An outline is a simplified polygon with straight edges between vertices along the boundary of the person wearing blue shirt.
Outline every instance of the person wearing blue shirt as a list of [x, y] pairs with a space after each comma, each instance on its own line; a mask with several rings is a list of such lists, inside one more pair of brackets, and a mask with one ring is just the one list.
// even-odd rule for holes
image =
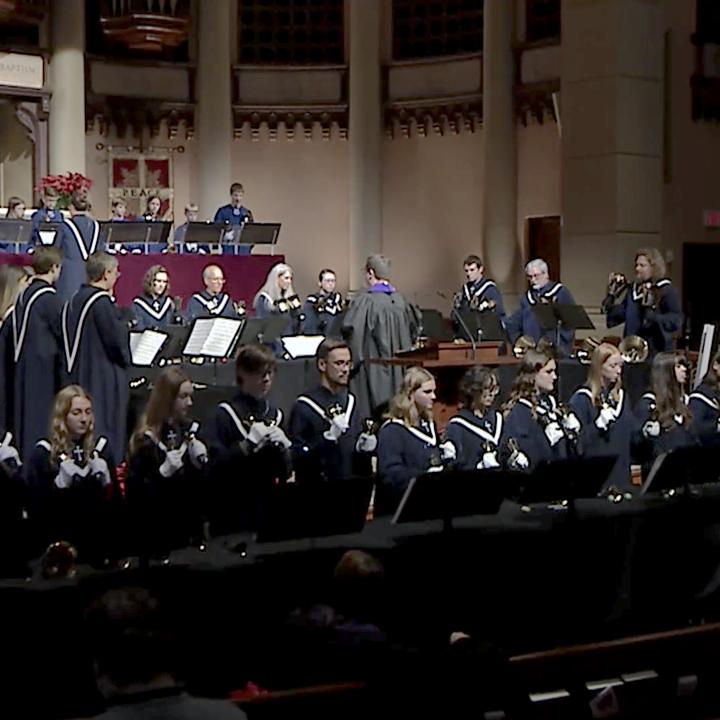
[[319, 290], [307, 297], [303, 307], [303, 333], [309, 334], [327, 335], [331, 329], [332, 322], [344, 310], [344, 302], [341, 294], [336, 291], [336, 276], [333, 270], [326, 268], [320, 271], [318, 278]]
[[202, 292], [193, 294], [188, 304], [187, 311], [188, 322], [192, 322], [195, 318], [204, 318], [223, 317], [237, 319], [241, 317], [235, 304], [227, 293], [223, 292], [225, 281], [223, 270], [217, 265], [208, 265], [203, 271], [202, 277], [205, 288]]
[[111, 215], [110, 222], [128, 222], [128, 209], [126, 201], [120, 197], [112, 201], [111, 208]]
[[[242, 184], [238, 183], [233, 183], [230, 188], [231, 203], [221, 207], [216, 211], [213, 222], [229, 226], [226, 234], [225, 239], [229, 241], [238, 239], [234, 233], [245, 224], [254, 222], [252, 211], [242, 205], [244, 194], [244, 190]], [[242, 246], [238, 248], [238, 254], [243, 255], [247, 255], [251, 253], [251, 246]]]
[[32, 231], [30, 246], [33, 247], [38, 244], [42, 244], [40, 233], [40, 225], [48, 223], [62, 223], [63, 217], [61, 211], [56, 209], [58, 198], [58, 192], [52, 188], [49, 188], [43, 192], [42, 201], [42, 207], [36, 211], [31, 215]]
[[198, 222], [199, 212], [199, 206], [193, 202], [185, 206], [185, 214], [186, 222], [176, 228], [173, 237], [173, 243], [176, 252], [180, 252], [194, 254], [207, 254], [210, 250], [205, 246], [201, 246], [196, 243], [186, 243], [185, 240], [187, 231], [190, 223]]
[[[571, 293], [561, 283], [550, 280], [547, 263], [541, 259], [533, 259], [525, 267], [527, 280], [530, 286], [526, 294], [522, 296], [518, 310], [506, 319], [506, 330], [512, 345], [523, 335], [530, 336], [536, 343], [543, 337], [556, 344], [556, 331], [552, 329], [543, 329], [534, 311], [535, 307], [539, 304], [561, 304], [576, 305], [575, 301]], [[559, 334], [559, 344], [558, 351], [562, 356], [571, 354], [575, 334], [573, 330], [561, 330]]]

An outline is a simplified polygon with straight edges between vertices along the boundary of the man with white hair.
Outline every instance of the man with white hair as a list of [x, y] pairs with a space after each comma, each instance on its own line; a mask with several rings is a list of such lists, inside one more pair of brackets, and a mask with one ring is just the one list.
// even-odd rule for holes
[[[575, 301], [568, 289], [564, 287], [562, 283], [550, 280], [547, 263], [541, 259], [532, 259], [525, 267], [526, 276], [529, 286], [528, 291], [521, 298], [519, 308], [510, 317], [506, 318], [506, 329], [510, 340], [513, 345], [521, 335], [525, 335], [530, 337], [537, 343], [543, 336], [555, 344], [556, 338], [556, 333], [554, 329], [543, 330], [535, 312], [535, 307], [539, 304], [550, 304], [554, 303], [576, 305]], [[558, 350], [563, 356], [571, 353], [574, 337], [574, 331], [561, 330]]]
[[203, 282], [206, 288], [202, 292], [193, 294], [188, 304], [187, 311], [188, 320], [191, 321], [198, 317], [203, 318], [222, 317], [238, 319], [239, 317], [236, 307], [229, 295], [223, 291], [225, 280], [223, 271], [220, 266], [212, 264], [205, 267], [202, 274]]

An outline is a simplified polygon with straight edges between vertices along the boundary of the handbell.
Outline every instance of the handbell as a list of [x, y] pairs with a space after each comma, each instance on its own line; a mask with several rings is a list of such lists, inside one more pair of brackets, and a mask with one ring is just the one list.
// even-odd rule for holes
[[649, 347], [647, 341], [642, 337], [635, 335], [631, 335], [622, 340], [618, 348], [624, 360], [631, 364], [641, 363], [648, 359], [649, 352]]
[[612, 273], [610, 276], [607, 289], [607, 294], [617, 297], [621, 292], [627, 288], [628, 282], [626, 276], [622, 273]]

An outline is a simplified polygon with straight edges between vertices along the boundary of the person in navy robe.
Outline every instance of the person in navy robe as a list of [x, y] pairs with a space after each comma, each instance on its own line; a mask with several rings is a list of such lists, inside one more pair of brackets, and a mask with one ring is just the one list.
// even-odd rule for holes
[[461, 381], [459, 389], [461, 410], [449, 420], [444, 436], [453, 444], [457, 456], [454, 466], [460, 470], [491, 469], [500, 468], [499, 448], [504, 424], [503, 414], [493, 407], [499, 392], [499, 384], [495, 371], [482, 366], [476, 366], [467, 370]]
[[64, 220], [59, 229], [54, 245], [62, 250], [63, 256], [63, 264], [61, 274], [57, 284], [58, 295], [62, 302], [69, 300], [85, 282], [86, 272], [85, 266], [89, 256], [96, 252], [105, 250], [105, 240], [100, 235], [100, 227], [98, 222], [89, 216], [89, 204], [85, 194], [77, 193], [72, 196], [70, 207], [70, 218]]
[[98, 433], [108, 438], [114, 463], [118, 464], [124, 459], [126, 447], [126, 421], [129, 394], [128, 371], [130, 360], [127, 324], [122, 322], [112, 294], [119, 274], [117, 258], [104, 252], [98, 252], [89, 256], [86, 266], [88, 282], [64, 305], [62, 315], [62, 329], [65, 371], [69, 381], [85, 388], [93, 398], [95, 423]]
[[[249, 209], [243, 206], [244, 189], [241, 183], [233, 183], [230, 188], [230, 196], [231, 200], [230, 204], [221, 207], [216, 211], [213, 222], [226, 225], [228, 229], [225, 236], [225, 241], [238, 241], [241, 236], [241, 229], [245, 224], [254, 222], [253, 215]], [[246, 246], [239, 246], [237, 254], [246, 255], [250, 254], [253, 247], [245, 245]]]
[[272, 387], [276, 367], [275, 356], [266, 346], [252, 344], [241, 347], [236, 357], [236, 379], [238, 391], [233, 398], [218, 405], [214, 414], [213, 438], [214, 484], [213, 490], [214, 506], [211, 521], [212, 532], [253, 528], [261, 512], [264, 500], [270, 487], [283, 483], [291, 476], [292, 468], [290, 449], [292, 444], [283, 430], [283, 413], [269, 401], [268, 396]]
[[605, 487], [626, 491], [631, 488], [631, 448], [638, 429], [627, 392], [622, 387], [623, 358], [617, 347], [608, 343], [602, 343], [593, 350], [587, 383], [574, 392], [568, 403], [569, 407], [581, 423], [580, 440], [581, 453], [585, 457], [613, 457], [617, 459]]
[[68, 541], [78, 549], [80, 559], [99, 566], [104, 560], [119, 556], [119, 524], [120, 519], [119, 496], [111, 450], [105, 437], [96, 435], [92, 399], [82, 386], [70, 385], [61, 390], [55, 397], [46, 437], [38, 440], [28, 457], [24, 468], [29, 492], [29, 513], [40, 534], [39, 540], [43, 550], [50, 542]]
[[557, 378], [557, 362], [551, 354], [530, 348], [523, 357], [509, 397], [503, 408], [505, 423], [501, 439], [501, 452], [508, 469], [532, 472], [540, 463], [561, 460], [568, 457], [568, 445], [576, 439], [580, 426], [578, 419], [574, 415], [564, 416], [553, 394]]
[[60, 322], [61, 306], [55, 287], [60, 274], [63, 260], [61, 251], [55, 247], [39, 246], [33, 256], [33, 275], [27, 287], [19, 294], [9, 321], [12, 330], [14, 403], [14, 429], [17, 445], [24, 457], [28, 457], [36, 442], [47, 435], [50, 416], [55, 396], [61, 386], [61, 348], [62, 342]]
[[688, 377], [688, 365], [684, 356], [673, 352], [663, 352], [657, 354], [652, 361], [650, 391], [642, 395], [635, 410], [640, 433], [637, 451], [637, 456], [643, 467], [643, 477], [650, 470], [655, 459], [660, 455], [676, 449], [698, 444], [698, 437], [685, 392], [685, 387]]
[[302, 303], [293, 286], [293, 270], [288, 264], [278, 263], [270, 269], [263, 285], [255, 296], [253, 303], [256, 317], [261, 318], [276, 315], [287, 317], [287, 326], [284, 335], [300, 334], [303, 324]]
[[390, 403], [387, 419], [380, 429], [378, 436], [378, 485], [375, 508], [378, 514], [393, 513], [412, 479], [429, 472], [442, 471], [444, 463], [456, 460], [454, 444], [439, 439], [433, 416], [436, 387], [435, 378], [424, 368], [412, 367], [404, 375], [400, 389]]
[[[466, 281], [454, 298], [454, 306], [462, 314], [473, 312], [483, 313], [488, 312], [496, 314], [502, 323], [505, 317], [505, 311], [502, 296], [495, 282], [484, 276], [484, 268], [482, 259], [477, 255], [466, 256], [463, 265]], [[455, 327], [456, 336], [464, 337], [458, 322]]]
[[194, 293], [188, 303], [186, 314], [189, 322], [197, 318], [206, 318], [223, 317], [237, 319], [242, 317], [236, 305], [227, 293], [223, 292], [225, 281], [224, 273], [221, 267], [217, 265], [208, 265], [203, 269], [202, 277], [205, 288], [202, 292]]
[[[333, 321], [344, 311], [344, 301], [341, 294], [336, 290], [337, 282], [335, 272], [328, 268], [321, 270], [318, 276], [318, 290], [306, 298], [302, 311], [304, 318], [302, 325], [302, 330], [304, 334], [328, 335], [332, 330]], [[340, 334], [340, 328], [335, 334]]]
[[170, 289], [169, 275], [166, 268], [161, 265], [153, 265], [146, 272], [143, 279], [143, 294], [133, 299], [133, 311], [135, 319], [135, 329], [139, 331], [147, 329], [161, 329], [176, 323], [180, 318], [177, 312], [173, 298], [169, 295]]
[[41, 201], [43, 205], [31, 215], [32, 231], [30, 247], [34, 247], [43, 243], [40, 234], [40, 229], [41, 225], [51, 223], [63, 223], [63, 217], [62, 212], [56, 208], [58, 200], [58, 193], [54, 188], [49, 188], [44, 191]]
[[[533, 259], [525, 267], [526, 276], [530, 287], [526, 293], [521, 297], [519, 309], [506, 319], [505, 327], [512, 345], [522, 336], [528, 336], [537, 343], [544, 338], [558, 346], [556, 329], [543, 329], [534, 311], [535, 307], [539, 304], [561, 304], [576, 305], [575, 301], [571, 293], [562, 283], [550, 280], [547, 263], [541, 259]], [[561, 330], [559, 334], [559, 341], [558, 352], [562, 355], [571, 355], [574, 338], [574, 330]]]
[[320, 384], [298, 396], [292, 408], [289, 424], [289, 434], [293, 444], [292, 448], [293, 464], [297, 481], [339, 480], [371, 474], [371, 455], [377, 447], [377, 438], [365, 429], [357, 407], [354, 395], [348, 391], [349, 376], [352, 365], [352, 358], [348, 343], [338, 339], [326, 339], [320, 344], [316, 353], [316, 361], [320, 376]]
[[[610, 282], [608, 294], [602, 304], [602, 310], [606, 315], [607, 327], [612, 328], [624, 322], [624, 337], [639, 336], [647, 340], [650, 358], [659, 352], [671, 351], [675, 345], [675, 340], [682, 327], [683, 319], [679, 294], [670, 279], [666, 277], [666, 265], [661, 253], [655, 248], [645, 248], [637, 250], [635, 258], [635, 281], [628, 287], [617, 285]], [[624, 298], [619, 301], [622, 292], [626, 292]]]
[[207, 532], [206, 521], [206, 486], [208, 478], [209, 456], [207, 445], [203, 442], [199, 423], [192, 420], [190, 415], [193, 405], [193, 386], [189, 378], [179, 368], [169, 367], [164, 369], [157, 377], [145, 410], [132, 436], [130, 444], [126, 493], [135, 548], [144, 560], [154, 557], [167, 557], [170, 551], [188, 544], [204, 547]]
[[703, 445], [717, 445], [720, 441], [720, 352], [716, 352], [713, 358], [709, 369], [698, 386], [690, 393], [688, 404], [696, 433]]

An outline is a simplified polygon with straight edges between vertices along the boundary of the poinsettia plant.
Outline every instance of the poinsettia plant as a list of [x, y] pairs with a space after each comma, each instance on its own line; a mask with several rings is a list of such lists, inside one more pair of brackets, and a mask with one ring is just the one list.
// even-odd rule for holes
[[57, 205], [58, 209], [68, 209], [72, 195], [77, 192], [87, 193], [92, 185], [92, 181], [80, 173], [75, 173], [70, 172], [60, 175], [48, 175], [43, 177], [38, 184], [36, 190], [43, 195], [49, 189], [55, 190], [58, 194], [58, 201]]

